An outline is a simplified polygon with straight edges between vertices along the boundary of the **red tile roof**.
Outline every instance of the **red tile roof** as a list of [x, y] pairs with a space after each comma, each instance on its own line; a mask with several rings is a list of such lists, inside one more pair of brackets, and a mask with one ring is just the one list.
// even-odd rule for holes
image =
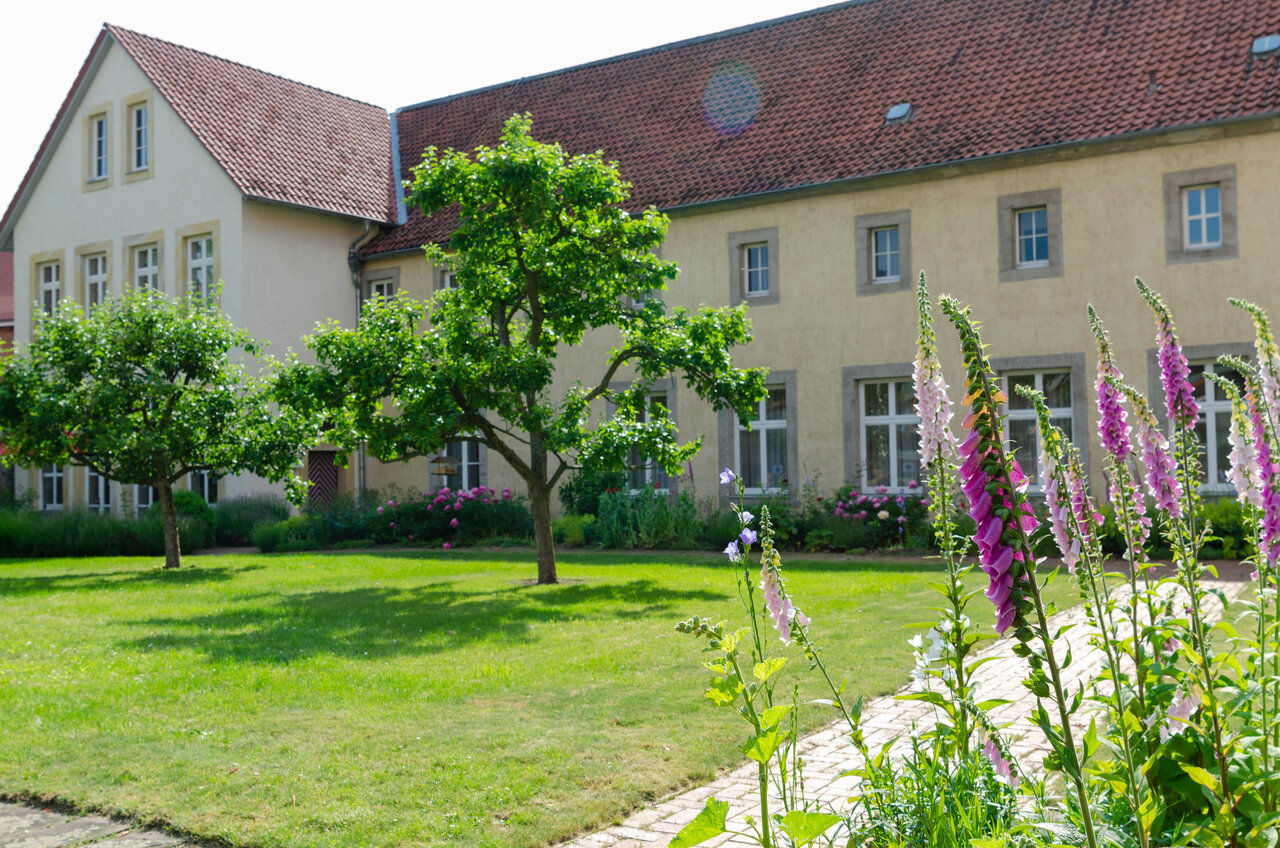
[[[1280, 0], [860, 0], [409, 107], [396, 113], [404, 178], [427, 145], [465, 149], [496, 143], [503, 120], [514, 112], [531, 112], [536, 137], [559, 141], [569, 153], [601, 149], [633, 184], [636, 204], [670, 208], [1154, 130], [1274, 113], [1280, 106], [1280, 57], [1250, 55], [1253, 38], [1280, 30]], [[446, 237], [455, 222], [446, 214], [427, 220], [411, 211], [408, 223], [370, 242], [363, 253], [399, 250]], [[914, 109], [906, 123], [886, 125], [887, 110], [904, 101]]]
[[354, 100], [182, 46], [107, 24], [103, 28], [0, 223], [3, 232], [53, 139], [106, 38], [113, 38], [139, 66], [159, 93], [245, 196], [380, 221], [395, 221], [388, 114], [383, 108]]
[[391, 188], [390, 123], [386, 110], [204, 53], [107, 24], [105, 29], [118, 41], [163, 97], [246, 196], [365, 218], [387, 221]]

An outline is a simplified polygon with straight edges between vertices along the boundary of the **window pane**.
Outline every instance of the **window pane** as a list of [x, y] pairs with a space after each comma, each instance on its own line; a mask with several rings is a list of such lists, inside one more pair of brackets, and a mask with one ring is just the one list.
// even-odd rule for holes
[[1202, 484], [1209, 482], [1207, 478], [1208, 472], [1205, 453], [1205, 447], [1207, 440], [1205, 412], [1201, 412], [1195, 428], [1195, 433], [1198, 447], [1197, 451], [1200, 461], [1199, 477]]
[[783, 487], [787, 485], [788, 480], [786, 456], [787, 452], [787, 434], [785, 428], [773, 429], [765, 431], [767, 453], [768, 473], [767, 486], [772, 487]]
[[766, 403], [766, 416], [767, 420], [786, 421], [786, 392], [785, 388], [769, 388]]
[[896, 381], [894, 384], [895, 415], [913, 414], [915, 398], [913, 381]]
[[874, 252], [878, 254], [882, 254], [888, 252], [888, 230], [873, 230]]
[[1034, 245], [1035, 261], [1047, 261], [1049, 256], [1048, 243], [1047, 235], [1040, 235], [1035, 238]]
[[1060, 428], [1068, 440], [1073, 440], [1073, 420], [1069, 417], [1055, 417], [1050, 419], [1050, 423]]
[[1229, 411], [1217, 411], [1215, 418], [1216, 483], [1229, 483], [1228, 473], [1230, 466], [1229, 453], [1231, 448], [1228, 439], [1228, 435], [1231, 415]]
[[1008, 423], [1010, 437], [1014, 450], [1014, 456], [1026, 475], [1033, 480], [1037, 480], [1036, 458], [1036, 423], [1034, 419], [1012, 419]]
[[1218, 187], [1211, 187], [1204, 190], [1204, 204], [1205, 212], [1210, 215], [1217, 215], [1220, 211], [1220, 196]]
[[1030, 388], [1035, 388], [1035, 375], [1012, 375], [1007, 378], [1007, 388], [1006, 392], [1008, 399], [1007, 406], [1011, 409], [1033, 409], [1032, 402], [1022, 397], [1016, 390], [1017, 386], [1026, 386]]
[[1018, 212], [1018, 226], [1019, 236], [1028, 237], [1032, 235], [1034, 230], [1034, 225], [1032, 213], [1028, 211]]
[[897, 424], [896, 429], [896, 440], [897, 454], [896, 458], [897, 474], [896, 486], [907, 486], [909, 482], [918, 479], [919, 441], [918, 430], [916, 424]]
[[1043, 389], [1048, 407], [1066, 408], [1072, 406], [1070, 372], [1060, 372], [1058, 373], [1048, 373], [1043, 376]]
[[1189, 215], [1195, 216], [1201, 214], [1201, 190], [1197, 189], [1187, 191], [1187, 210]]
[[1204, 243], [1202, 224], [1201, 219], [1193, 218], [1188, 221], [1188, 242], [1193, 245], [1198, 245]]
[[1033, 217], [1035, 232], [1039, 234], [1047, 233], [1047, 208], [1041, 208], [1033, 212]]
[[884, 382], [864, 384], [865, 400], [864, 414], [870, 416], [889, 414], [889, 384]]
[[759, 488], [761, 484], [760, 453], [760, 431], [739, 431], [739, 474], [743, 481], [744, 486], [748, 488]]
[[866, 476], [867, 486], [887, 486], [891, 484], [890, 469], [890, 459], [889, 430], [888, 426], [866, 426]]
[[1204, 376], [1205, 368], [1205, 364], [1191, 364], [1189, 378], [1193, 389], [1196, 400], [1202, 403], [1205, 401], [1205, 396], [1207, 381]]
[[1221, 218], [1216, 216], [1206, 219], [1206, 243], [1217, 243], [1221, 241]]
[[881, 278], [890, 276], [890, 266], [888, 254], [877, 254], [874, 263], [874, 277]]

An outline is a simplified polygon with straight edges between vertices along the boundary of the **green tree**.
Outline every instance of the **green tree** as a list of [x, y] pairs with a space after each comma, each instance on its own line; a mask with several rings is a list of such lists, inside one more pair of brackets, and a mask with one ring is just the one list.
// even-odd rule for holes
[[80, 306], [66, 301], [55, 314], [38, 317], [30, 346], [0, 365], [0, 443], [8, 447], [4, 462], [25, 465], [81, 465], [119, 483], [154, 485], [163, 521], [166, 569], [181, 566], [177, 518], [171, 484], [190, 472], [254, 473], [274, 482], [289, 478], [292, 493], [299, 494], [303, 484], [290, 476], [302, 451], [318, 437], [319, 428], [298, 409], [274, 405], [272, 367], [253, 375], [244, 366], [259, 354], [261, 346], [217, 309], [216, 298], [173, 301], [150, 289], [130, 290], [85, 314]]
[[[539, 583], [557, 582], [551, 526], [551, 494], [565, 472], [575, 467], [622, 468], [633, 449], [673, 472], [699, 448], [700, 439], [683, 444], [667, 415], [637, 416], [654, 381], [679, 373], [687, 387], [716, 408], [751, 409], [764, 393], [764, 370], [734, 368], [729, 349], [751, 340], [744, 309], [668, 309], [657, 296], [677, 274], [675, 264], [658, 259], [654, 251], [665, 235], [668, 220], [652, 208], [635, 217], [624, 210], [630, 187], [600, 154], [568, 156], [557, 146], [532, 139], [530, 117], [517, 115], [507, 120], [499, 147], [466, 152], [429, 148], [414, 171], [409, 202], [428, 216], [443, 212], [461, 215], [448, 245], [426, 245], [429, 260], [454, 271], [457, 285], [420, 304], [406, 297], [367, 304], [357, 329], [344, 329], [332, 323], [307, 340], [319, 367], [296, 371], [298, 395], [326, 399], [336, 433], [330, 437], [351, 447], [359, 443], [384, 462], [433, 454], [457, 437], [475, 438], [509, 463], [526, 483], [535, 530]], [[592, 383], [575, 382], [555, 392], [556, 359], [564, 349], [580, 344], [591, 331], [618, 340]], [[618, 410], [609, 420], [591, 422], [588, 407], [607, 398]], [[610, 387], [619, 378], [631, 379], [629, 390], [616, 392]]]

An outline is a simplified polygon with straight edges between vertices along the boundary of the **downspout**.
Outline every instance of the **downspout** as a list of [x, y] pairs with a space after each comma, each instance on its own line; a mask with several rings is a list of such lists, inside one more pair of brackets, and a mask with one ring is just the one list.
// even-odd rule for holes
[[[348, 252], [348, 261], [355, 297], [355, 315], [358, 323], [363, 303], [363, 290], [360, 277], [360, 271], [362, 260], [358, 252], [358, 248], [371, 232], [371, 220], [365, 219], [363, 232], [350, 244]], [[355, 452], [355, 464], [354, 485], [356, 497], [360, 497], [365, 489], [365, 448], [362, 443]]]

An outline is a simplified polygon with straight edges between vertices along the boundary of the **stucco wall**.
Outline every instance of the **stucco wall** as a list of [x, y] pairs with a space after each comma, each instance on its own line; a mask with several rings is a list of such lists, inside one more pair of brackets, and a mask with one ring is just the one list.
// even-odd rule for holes
[[[855, 218], [910, 210], [911, 268], [902, 270], [905, 278], [926, 270], [934, 293], [951, 293], [973, 306], [994, 357], [1006, 368], [1074, 367], [1078, 437], [1095, 432], [1092, 390], [1095, 349], [1084, 311], [1093, 302], [1112, 333], [1119, 364], [1131, 384], [1149, 390], [1148, 349], [1153, 346], [1154, 325], [1132, 281], [1138, 275], [1163, 294], [1174, 311], [1184, 345], [1203, 356], [1253, 337], [1245, 316], [1225, 303], [1228, 296], [1248, 297], [1280, 316], [1274, 270], [1280, 263], [1280, 178], [1273, 164], [1278, 134], [1253, 127], [1185, 132], [1142, 143], [1010, 160], [1001, 167], [943, 172], [845, 191], [675, 214], [661, 255], [678, 263], [681, 273], [663, 299], [672, 306], [724, 305], [730, 301], [730, 241], [734, 233], [777, 229], [776, 303], [748, 307], [756, 341], [737, 355], [738, 364], [794, 373], [795, 440], [800, 468], [789, 469], [794, 482], [806, 470], [831, 491], [860, 460], [860, 434], [849, 421], [857, 393], [844, 390], [859, 375], [907, 375], [915, 352], [915, 299], [910, 287], [861, 297], [855, 291]], [[1238, 258], [1169, 263], [1166, 253], [1164, 175], [1232, 164], [1236, 173]], [[1061, 199], [1060, 270], [1039, 279], [1001, 282], [1000, 226], [1001, 197], [1056, 189]], [[678, 423], [685, 436], [705, 435], [704, 447], [692, 463], [698, 496], [717, 494], [716, 473], [732, 450], [721, 451], [719, 432], [733, 433], [714, 413], [679, 387]], [[600, 332], [562, 355], [557, 368], [557, 387], [595, 376], [617, 336]], [[424, 259], [408, 255], [377, 260], [367, 268], [399, 267], [402, 288], [419, 297], [430, 293], [435, 275]], [[944, 366], [954, 385], [961, 381], [955, 335], [938, 314]], [[513, 473], [490, 453], [488, 485], [522, 488]], [[370, 468], [369, 485], [409, 479], [406, 470]], [[1100, 480], [1101, 459], [1096, 450], [1089, 455], [1095, 480]]]

